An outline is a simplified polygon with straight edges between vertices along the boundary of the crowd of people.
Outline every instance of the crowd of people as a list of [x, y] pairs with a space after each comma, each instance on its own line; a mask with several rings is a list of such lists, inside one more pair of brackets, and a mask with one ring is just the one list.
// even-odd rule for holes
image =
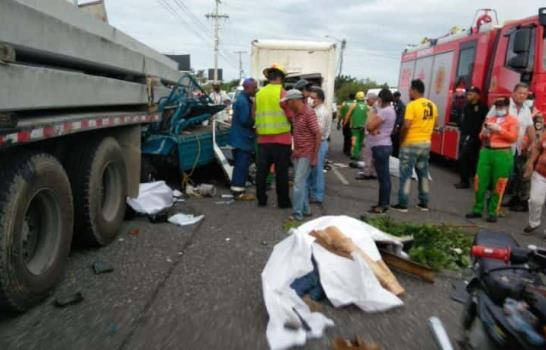
[[[263, 207], [268, 203], [268, 179], [273, 173], [276, 182], [277, 204], [278, 208], [292, 208], [291, 219], [300, 221], [311, 214], [310, 203], [322, 204], [325, 193], [325, 166], [333, 120], [332, 109], [326, 104], [324, 90], [302, 79], [287, 91], [282, 87], [285, 74], [283, 66], [273, 65], [263, 71], [268, 83], [258, 91], [256, 79], [248, 78], [243, 83], [243, 91], [234, 102], [231, 139], [235, 164], [231, 190], [237, 199], [247, 200], [256, 199], [244, 189], [254, 152], [257, 164], [256, 187], [258, 206]], [[475, 195], [474, 204], [467, 218], [481, 218], [486, 209], [488, 222], [496, 222], [501, 214], [503, 205], [514, 211], [529, 211], [529, 222], [523, 233], [532, 234], [539, 228], [542, 208], [546, 199], [546, 134], [542, 134], [544, 123], [543, 115], [533, 106], [532, 95], [527, 84], [519, 83], [514, 88], [512, 97], [497, 97], [491, 108], [487, 106], [479, 88], [473, 86], [466, 91], [466, 101], [459, 119], [454, 120], [459, 128], [459, 183], [455, 184], [456, 189], [469, 189], [473, 180]], [[379, 189], [377, 204], [369, 209], [372, 214], [384, 213], [391, 208], [403, 212], [408, 212], [412, 177], [416, 176], [418, 184], [418, 210], [428, 211], [430, 186], [429, 162], [433, 132], [437, 126], [439, 114], [437, 106], [425, 96], [426, 86], [420, 79], [411, 81], [408, 105], [401, 102], [401, 94], [385, 88], [378, 93], [357, 91], [341, 104], [338, 115], [337, 127], [344, 135], [343, 153], [363, 169], [355, 178], [359, 180], [377, 180]], [[393, 157], [398, 158], [398, 203], [391, 205], [391, 172]], [[292, 195], [290, 195], [289, 176], [290, 164], [294, 170]]]

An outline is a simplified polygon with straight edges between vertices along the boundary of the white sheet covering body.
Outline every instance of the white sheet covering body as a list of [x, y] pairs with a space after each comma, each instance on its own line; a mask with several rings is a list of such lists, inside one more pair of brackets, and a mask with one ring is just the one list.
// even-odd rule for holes
[[139, 196], [136, 198], [127, 198], [127, 202], [130, 207], [137, 212], [142, 214], [153, 215], [158, 213], [165, 209], [170, 208], [173, 204], [173, 190], [163, 181], [157, 181], [159, 182], [145, 183], [140, 184], [139, 191]]
[[[305, 344], [307, 339], [321, 337], [326, 327], [333, 326], [334, 322], [320, 313], [313, 313], [290, 286], [294, 280], [305, 275], [313, 270], [311, 259], [313, 255], [318, 267], [322, 286], [328, 299], [336, 307], [354, 304], [363, 310], [369, 312], [379, 312], [403, 305], [400, 299], [382, 287], [372, 271], [361, 257], [355, 254], [352, 260], [335, 255], [314, 242], [315, 238], [309, 235], [310, 231], [324, 229], [330, 226], [335, 226], [347, 236], [374, 261], [382, 259], [374, 241], [391, 242], [400, 253], [402, 246], [396, 239], [361, 221], [345, 216], [325, 216], [306, 223], [291, 231], [291, 235], [276, 245], [262, 273], [262, 284], [265, 304], [270, 317], [266, 333], [270, 349], [282, 349]], [[297, 310], [311, 330], [305, 332], [304, 327], [294, 330], [285, 328], [286, 323], [301, 323], [293, 309]]]

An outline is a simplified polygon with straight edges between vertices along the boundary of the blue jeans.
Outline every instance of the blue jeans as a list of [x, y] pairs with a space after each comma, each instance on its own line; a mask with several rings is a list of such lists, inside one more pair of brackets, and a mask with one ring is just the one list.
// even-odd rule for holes
[[429, 197], [429, 182], [428, 177], [429, 173], [428, 164], [429, 166], [430, 144], [416, 144], [414, 145], [401, 146], [399, 155], [400, 163], [400, 177], [399, 200], [400, 205], [407, 207], [409, 202], [409, 197], [411, 186], [411, 179], [414, 167], [418, 178], [419, 200], [419, 204], [428, 205]]
[[312, 200], [320, 202], [324, 202], [325, 188], [325, 179], [324, 168], [326, 155], [328, 151], [329, 144], [327, 140], [323, 140], [320, 145], [317, 158], [317, 162], [316, 166], [312, 170], [308, 180], [309, 192], [309, 196]]
[[373, 161], [377, 175], [379, 184], [379, 197], [378, 206], [381, 208], [387, 208], [390, 206], [391, 184], [391, 179], [389, 165], [389, 159], [392, 152], [393, 146], [376, 146], [371, 148], [373, 159]]
[[302, 220], [304, 215], [310, 213], [307, 181], [311, 172], [310, 158], [303, 157], [301, 158], [296, 158], [293, 163], [295, 172], [294, 176], [293, 193], [292, 204], [293, 202], [293, 215], [295, 219]]
[[234, 166], [232, 179], [231, 184], [231, 190], [234, 192], [244, 192], [245, 190], [247, 178], [248, 178], [249, 170], [252, 160], [252, 152], [239, 149], [233, 149], [232, 151], [234, 159]]

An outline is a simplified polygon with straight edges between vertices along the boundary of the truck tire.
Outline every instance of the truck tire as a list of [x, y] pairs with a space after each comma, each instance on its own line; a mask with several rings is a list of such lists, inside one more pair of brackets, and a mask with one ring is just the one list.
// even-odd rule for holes
[[128, 177], [126, 165], [120, 145], [113, 137], [106, 137], [92, 141], [78, 152], [72, 153], [67, 163], [67, 168], [73, 191], [75, 207], [74, 239], [79, 243], [88, 246], [104, 246], [111, 242], [116, 236], [123, 222], [125, 211], [125, 205], [128, 183]]
[[2, 162], [0, 169], [0, 236], [0, 307], [5, 310], [24, 311], [39, 302], [49, 294], [60, 278], [70, 252], [73, 228], [73, 200], [69, 180], [62, 166], [53, 156], [42, 153], [20, 153], [10, 156], [11, 160]]

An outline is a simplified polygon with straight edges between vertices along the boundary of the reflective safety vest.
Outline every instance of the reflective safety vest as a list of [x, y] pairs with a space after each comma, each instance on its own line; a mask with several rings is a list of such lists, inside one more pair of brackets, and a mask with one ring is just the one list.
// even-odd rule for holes
[[290, 132], [291, 128], [290, 124], [283, 110], [280, 105], [280, 99], [282, 86], [279, 84], [269, 84], [260, 90], [256, 95], [256, 121], [255, 119], [256, 133], [259, 135], [274, 135], [288, 133]]

